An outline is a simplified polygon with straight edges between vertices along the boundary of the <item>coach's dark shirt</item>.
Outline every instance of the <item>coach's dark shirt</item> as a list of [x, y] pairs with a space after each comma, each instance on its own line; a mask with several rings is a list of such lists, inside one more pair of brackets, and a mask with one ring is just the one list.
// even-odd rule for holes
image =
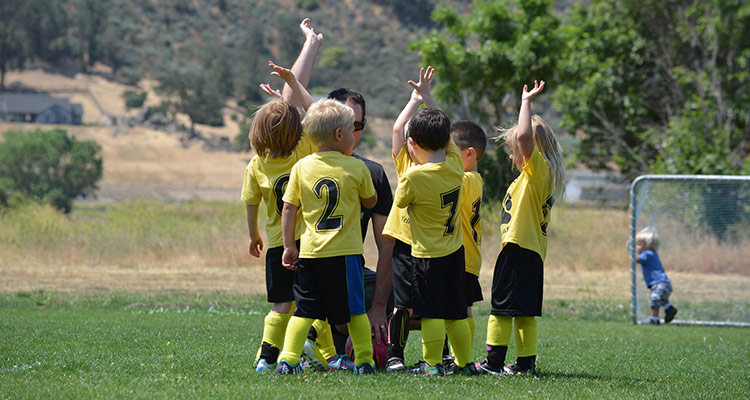
[[373, 213], [387, 216], [390, 211], [393, 201], [393, 197], [387, 176], [382, 166], [376, 162], [360, 156], [356, 154], [353, 154], [354, 157], [363, 161], [369, 170], [371, 175], [374, 187], [378, 197], [376, 205], [372, 209], [361, 207], [361, 226], [362, 240], [365, 240], [369, 222]]

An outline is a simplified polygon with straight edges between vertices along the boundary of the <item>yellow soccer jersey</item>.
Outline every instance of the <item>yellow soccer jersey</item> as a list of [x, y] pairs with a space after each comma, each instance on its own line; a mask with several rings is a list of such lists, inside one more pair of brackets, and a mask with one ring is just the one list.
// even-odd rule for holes
[[481, 248], [482, 227], [480, 211], [482, 199], [482, 179], [480, 174], [474, 170], [463, 174], [461, 210], [462, 240], [465, 251], [465, 271], [478, 276], [482, 265]]
[[[412, 244], [411, 235], [410, 220], [407, 208], [398, 208], [394, 202], [390, 211], [385, 225], [383, 231], [383, 235], [391, 237], [410, 245]], [[394, 160], [399, 180], [409, 168], [416, 165], [410, 158], [406, 145], [404, 145], [398, 155]]]
[[368, 198], [374, 195], [375, 191], [369, 170], [363, 161], [336, 151], [316, 152], [300, 160], [292, 169], [289, 183], [283, 197], [283, 201], [300, 207], [306, 229], [301, 238], [299, 258], [318, 258], [362, 254], [363, 250], [360, 222], [360, 198]]
[[[274, 158], [255, 155], [248, 164], [245, 171], [241, 197], [242, 201], [249, 205], [259, 205], [262, 199], [266, 205], [267, 216], [266, 229], [269, 249], [283, 245], [281, 225], [282, 196], [289, 180], [290, 170], [295, 163], [304, 157], [313, 153], [317, 150], [307, 136], [303, 134], [297, 144], [292, 154], [285, 158]], [[299, 220], [296, 229], [295, 238], [299, 238], [304, 230], [304, 224]]]
[[538, 252], [543, 262], [546, 258], [547, 238], [547, 227], [549, 223], [553, 202], [550, 169], [546, 161], [536, 147], [535, 148], [527, 164], [519, 176], [509, 187], [504, 198], [501, 222], [502, 241], [503, 245], [510, 242], [518, 245], [523, 248]]
[[412, 256], [422, 258], [435, 258], [448, 255], [459, 249], [462, 244], [461, 224], [459, 220], [463, 171], [463, 165], [459, 150], [451, 140], [446, 153], [446, 160], [439, 163], [429, 163], [411, 166], [400, 179], [394, 198], [394, 204], [402, 208], [409, 207], [409, 212], [412, 243]]

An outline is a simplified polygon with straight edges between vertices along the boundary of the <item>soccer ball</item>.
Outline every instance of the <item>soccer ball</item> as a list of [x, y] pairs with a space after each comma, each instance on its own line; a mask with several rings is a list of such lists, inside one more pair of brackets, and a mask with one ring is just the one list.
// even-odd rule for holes
[[[373, 358], [375, 362], [375, 367], [381, 369], [385, 367], [387, 360], [387, 344], [384, 342], [382, 340], [379, 346], [374, 336], [372, 338], [373, 354]], [[353, 345], [350, 336], [347, 340], [345, 349], [348, 356], [350, 360], [355, 361]]]

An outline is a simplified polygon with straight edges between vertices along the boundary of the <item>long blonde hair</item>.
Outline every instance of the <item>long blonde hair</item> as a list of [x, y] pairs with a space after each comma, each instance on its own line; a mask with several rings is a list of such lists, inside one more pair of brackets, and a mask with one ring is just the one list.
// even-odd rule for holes
[[[532, 131], [534, 144], [538, 149], [549, 166], [552, 190], [552, 194], [556, 201], [560, 201], [564, 197], [565, 191], [565, 165], [560, 146], [551, 127], [539, 116], [535, 114], [531, 119]], [[523, 156], [517, 138], [517, 125], [507, 129], [498, 129], [500, 133], [496, 140], [504, 142], [515, 159], [523, 160]]]

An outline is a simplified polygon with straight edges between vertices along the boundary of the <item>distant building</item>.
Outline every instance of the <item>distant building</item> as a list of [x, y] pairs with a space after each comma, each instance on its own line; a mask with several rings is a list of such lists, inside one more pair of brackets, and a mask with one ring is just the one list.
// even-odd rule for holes
[[34, 122], [48, 124], [81, 124], [82, 108], [81, 104], [71, 104], [67, 99], [51, 97], [45, 94], [35, 93], [0, 93], [0, 121]]

